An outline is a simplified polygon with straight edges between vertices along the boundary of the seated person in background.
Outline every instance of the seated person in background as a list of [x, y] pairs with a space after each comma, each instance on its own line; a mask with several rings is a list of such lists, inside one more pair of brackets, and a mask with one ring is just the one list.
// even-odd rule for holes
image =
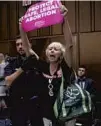
[[[86, 67], [82, 65], [82, 66], [79, 67], [77, 71], [77, 74], [76, 83], [80, 85], [80, 87], [84, 89], [90, 93], [92, 101], [93, 101], [92, 110], [92, 112], [91, 113], [84, 116], [83, 116], [82, 116], [78, 119], [76, 120], [81, 120], [82, 118], [83, 117], [84, 119], [84, 123], [83, 121], [84, 126], [91, 126], [92, 124], [92, 120], [94, 117], [93, 118], [94, 114], [93, 116], [95, 110], [94, 99], [95, 99], [95, 95], [94, 82], [92, 79], [87, 77], [87, 71]], [[85, 121], [86, 118], [88, 121]]]
[[6, 87], [4, 77], [4, 69], [6, 66], [7, 65], [4, 58], [4, 54], [2, 53], [0, 53], [0, 111], [2, 108], [6, 108], [7, 107], [5, 102], [6, 92]]
[[81, 87], [82, 88], [89, 92], [92, 98], [93, 98], [95, 94], [95, 90], [93, 86], [94, 86], [94, 81], [90, 78], [87, 77], [86, 74], [87, 76], [87, 71], [85, 66], [80, 66], [78, 69], [77, 73], [77, 77], [76, 81]]

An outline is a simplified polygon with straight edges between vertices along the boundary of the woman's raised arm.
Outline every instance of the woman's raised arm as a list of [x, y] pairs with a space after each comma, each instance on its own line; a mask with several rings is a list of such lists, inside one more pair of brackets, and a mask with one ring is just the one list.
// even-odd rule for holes
[[64, 56], [65, 60], [69, 67], [72, 67], [72, 49], [71, 49], [73, 45], [73, 40], [71, 30], [69, 25], [67, 12], [68, 12], [67, 8], [63, 5], [61, 7], [61, 13], [63, 14], [64, 18], [63, 27], [64, 39], [65, 39], [64, 43], [66, 50], [66, 51]]

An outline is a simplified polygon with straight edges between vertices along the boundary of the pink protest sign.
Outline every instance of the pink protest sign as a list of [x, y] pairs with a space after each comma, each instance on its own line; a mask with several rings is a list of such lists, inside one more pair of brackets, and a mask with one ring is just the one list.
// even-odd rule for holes
[[35, 30], [41, 28], [42, 28], [53, 25], [60, 23], [64, 22], [63, 21], [63, 15], [61, 15], [59, 6], [61, 3], [61, 2], [54, 0], [48, 0], [50, 1], [46, 1], [40, 2], [31, 6], [27, 11], [24, 16], [24, 18], [22, 22], [22, 26], [24, 30], [24, 31], [29, 32], [27, 31]]

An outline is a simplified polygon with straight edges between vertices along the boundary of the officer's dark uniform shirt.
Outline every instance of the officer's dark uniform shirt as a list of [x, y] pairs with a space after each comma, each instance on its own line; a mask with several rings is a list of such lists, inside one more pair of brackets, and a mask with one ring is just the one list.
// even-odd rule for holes
[[[33, 70], [31, 70], [25, 73], [24, 71], [17, 79], [15, 79], [10, 87], [9, 94], [10, 95], [9, 98], [10, 98], [9, 105], [11, 106], [15, 106], [19, 105], [23, 102], [27, 102], [30, 98], [37, 95], [36, 90], [37, 92], [37, 85], [36, 87], [34, 83], [36, 82], [35, 79], [37, 77], [34, 77], [35, 75], [35, 69]], [[25, 58], [18, 55], [17, 57], [12, 58], [9, 60], [9, 64], [5, 67], [5, 76], [8, 76], [12, 74], [21, 66], [25, 59]], [[33, 78], [35, 78], [31, 81], [29, 81]]]

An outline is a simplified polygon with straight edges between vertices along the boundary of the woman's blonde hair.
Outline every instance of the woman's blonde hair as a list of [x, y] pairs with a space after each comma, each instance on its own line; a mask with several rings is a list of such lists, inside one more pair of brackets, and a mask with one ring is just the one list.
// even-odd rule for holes
[[48, 48], [52, 45], [58, 45], [60, 47], [61, 55], [60, 60], [62, 60], [64, 56], [65, 52], [65, 48], [64, 45], [59, 42], [51, 42], [47, 47], [45, 53], [46, 51], [46, 57], [48, 53]]

